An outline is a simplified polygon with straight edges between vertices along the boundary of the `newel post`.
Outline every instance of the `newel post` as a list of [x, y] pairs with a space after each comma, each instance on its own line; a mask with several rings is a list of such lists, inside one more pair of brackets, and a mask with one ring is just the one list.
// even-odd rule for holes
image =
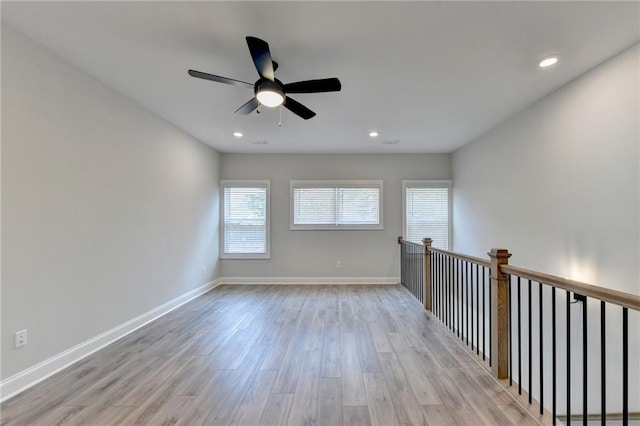
[[432, 311], [431, 276], [431, 261], [430, 250], [432, 243], [432, 238], [423, 238], [424, 254], [424, 271], [423, 284], [424, 306], [425, 310]]
[[499, 379], [503, 379], [508, 378], [508, 370], [509, 356], [508, 351], [509, 337], [508, 320], [509, 310], [508, 287], [509, 283], [507, 274], [502, 273], [500, 269], [500, 265], [506, 265], [511, 255], [506, 249], [497, 249], [493, 248], [488, 254], [491, 259], [491, 325], [492, 340], [491, 347], [492, 373]]

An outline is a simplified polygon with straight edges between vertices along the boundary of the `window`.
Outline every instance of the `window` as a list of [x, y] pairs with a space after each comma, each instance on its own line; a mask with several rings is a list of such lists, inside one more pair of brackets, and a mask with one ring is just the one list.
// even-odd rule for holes
[[449, 250], [450, 237], [451, 181], [403, 181], [404, 239], [412, 242], [421, 243], [423, 238], [431, 238], [433, 247]]
[[236, 181], [226, 180], [221, 182], [223, 194], [221, 210], [223, 233], [221, 253], [221, 258], [270, 258], [269, 227], [269, 191], [270, 185], [269, 181]]
[[333, 230], [342, 229], [374, 229], [378, 230], [383, 229], [382, 220], [382, 181], [291, 181], [291, 229]]

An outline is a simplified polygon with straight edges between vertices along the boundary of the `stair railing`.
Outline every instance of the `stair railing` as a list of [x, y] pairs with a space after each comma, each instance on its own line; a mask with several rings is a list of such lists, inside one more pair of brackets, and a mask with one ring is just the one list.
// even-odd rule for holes
[[[640, 296], [509, 265], [510, 252], [504, 249], [492, 249], [487, 260], [432, 247], [431, 239], [425, 238], [422, 245], [409, 242], [398, 236], [401, 247], [401, 282], [449, 331], [480, 358], [493, 375], [526, 397], [531, 407], [542, 416], [549, 412], [555, 425], [560, 417], [567, 425], [577, 418], [583, 422], [598, 420], [604, 425], [609, 420], [619, 420], [627, 426], [630, 418], [640, 418], [640, 390], [638, 384], [640, 370]], [[631, 349], [629, 333], [630, 322], [635, 325]], [[423, 258], [423, 266], [416, 266], [419, 257]], [[577, 322], [580, 326], [578, 332], [573, 331]]]

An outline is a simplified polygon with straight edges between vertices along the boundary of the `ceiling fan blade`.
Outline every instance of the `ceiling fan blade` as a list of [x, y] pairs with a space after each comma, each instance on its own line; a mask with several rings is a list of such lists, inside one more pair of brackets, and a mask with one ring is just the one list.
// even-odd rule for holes
[[316, 113], [310, 110], [310, 109], [291, 98], [286, 96], [284, 104], [285, 107], [295, 114], [306, 120], [310, 119], [316, 115]]
[[239, 108], [235, 111], [235, 113], [240, 114], [247, 115], [254, 111], [254, 110], [258, 108], [259, 104], [258, 100], [254, 97]]
[[254, 88], [254, 84], [225, 77], [215, 75], [193, 70], [188, 70], [188, 74], [193, 77], [209, 80], [226, 84], [253, 89]]
[[271, 81], [274, 81], [274, 68], [268, 43], [265, 41], [255, 37], [247, 36], [246, 39], [254, 64], [260, 76]]
[[286, 93], [311, 93], [326, 92], [341, 91], [341, 84], [339, 78], [328, 78], [324, 79], [310, 80], [290, 83], [283, 86]]

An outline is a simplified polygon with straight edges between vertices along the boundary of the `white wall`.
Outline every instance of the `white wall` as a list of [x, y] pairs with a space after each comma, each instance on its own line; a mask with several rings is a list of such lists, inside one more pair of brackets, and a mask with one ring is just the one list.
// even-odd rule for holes
[[[640, 46], [636, 45], [594, 69], [510, 119], [455, 153], [452, 160], [454, 187], [454, 246], [456, 251], [484, 257], [491, 247], [506, 247], [514, 254], [509, 263], [640, 295], [639, 259], [640, 221], [639, 201], [640, 87]], [[598, 363], [599, 343], [598, 306], [591, 302], [589, 322], [593, 335], [589, 342], [592, 397], [590, 401], [591, 412], [598, 412]], [[639, 410], [640, 358], [638, 354], [640, 336], [637, 332], [640, 315], [631, 314], [631, 363], [632, 409]], [[609, 364], [612, 370], [619, 370], [621, 358], [618, 342], [621, 313], [608, 311], [611, 343]], [[619, 379], [613, 371], [610, 375], [610, 410], [620, 412]], [[574, 412], [581, 395], [581, 362], [578, 353], [575, 349]], [[580, 332], [581, 322], [572, 323], [574, 345], [581, 345]]]
[[[2, 24], [2, 379], [8, 377], [203, 285], [218, 276], [219, 154], [51, 53]], [[13, 332], [27, 328], [29, 345], [13, 350]]]
[[[222, 154], [221, 179], [271, 179], [271, 260], [221, 260], [221, 274], [225, 277], [237, 277], [334, 278], [338, 277], [355, 278], [399, 278], [399, 250], [397, 244], [397, 236], [402, 234], [401, 183], [403, 179], [451, 179], [450, 155], [323, 155], [319, 154], [297, 155], [272, 155]], [[298, 179], [383, 179], [383, 210], [384, 229], [367, 231], [312, 231], [290, 230], [290, 180]], [[342, 260], [342, 269], [336, 269], [337, 260]]]

